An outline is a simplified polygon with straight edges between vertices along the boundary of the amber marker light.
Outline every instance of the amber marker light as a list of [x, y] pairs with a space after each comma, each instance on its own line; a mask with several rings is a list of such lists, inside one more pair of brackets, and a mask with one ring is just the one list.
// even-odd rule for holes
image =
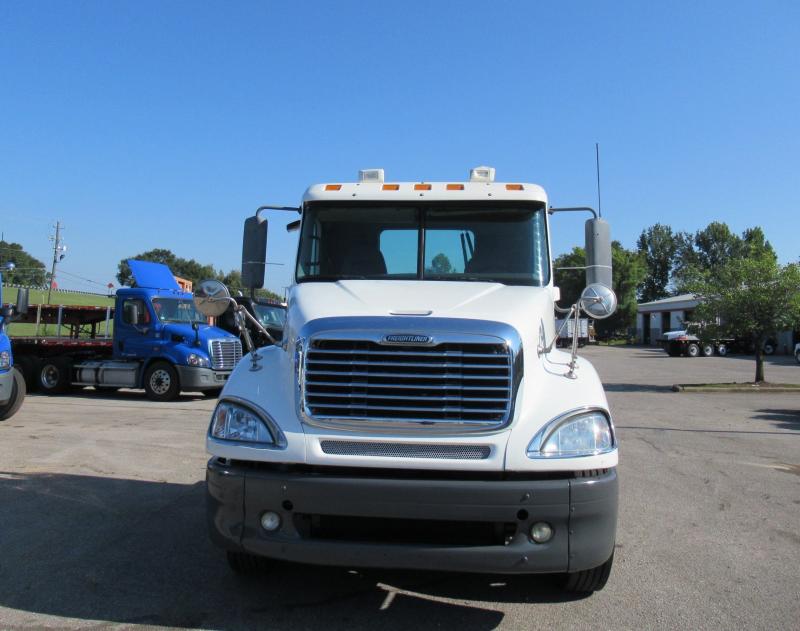
[[431, 185], [429, 184], [415, 184], [414, 186], [414, 190], [431, 190]]
[[462, 184], [447, 184], [446, 189], [446, 190], [450, 191], [451, 190], [464, 190], [464, 185]]
[[387, 191], [395, 191], [399, 190], [399, 184], [384, 184], [382, 188], [382, 190]]
[[341, 190], [341, 184], [328, 184], [324, 187], [326, 191], [337, 191]]
[[505, 186], [506, 190], [514, 190], [519, 191], [523, 190], [523, 185], [521, 184], [506, 184]]

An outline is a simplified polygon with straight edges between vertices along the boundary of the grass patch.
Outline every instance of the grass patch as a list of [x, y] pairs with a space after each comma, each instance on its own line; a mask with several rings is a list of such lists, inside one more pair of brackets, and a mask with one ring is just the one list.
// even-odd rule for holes
[[[68, 306], [99, 306], [103, 307], [114, 306], [114, 299], [99, 295], [83, 294], [52, 290], [50, 304]], [[27, 323], [11, 323], [7, 329], [10, 336], [34, 336], [36, 332], [36, 325]], [[47, 290], [29, 290], [29, 310], [35, 311], [37, 304], [47, 304]], [[3, 304], [16, 304], [18, 288], [3, 287]], [[39, 336], [55, 335], [57, 326], [50, 324], [46, 325], [41, 324], [39, 328]], [[102, 335], [105, 330], [104, 324], [99, 324], [97, 334]], [[67, 330], [65, 326], [62, 330], [62, 334], [66, 336]], [[113, 330], [113, 321], [109, 328], [109, 335]]]
[[760, 383], [747, 382], [732, 383], [681, 384], [673, 385], [672, 390], [676, 392], [780, 392], [793, 392], [800, 393], [800, 384], [791, 384], [766, 382]]

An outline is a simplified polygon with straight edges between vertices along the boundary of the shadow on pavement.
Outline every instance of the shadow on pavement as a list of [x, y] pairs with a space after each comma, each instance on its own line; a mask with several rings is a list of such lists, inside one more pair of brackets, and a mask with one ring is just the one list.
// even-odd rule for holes
[[645, 384], [615, 383], [605, 383], [603, 386], [605, 391], [610, 392], [638, 392], [642, 393], [651, 392], [663, 393], [672, 391], [672, 386], [665, 385]]
[[752, 417], [754, 419], [765, 420], [773, 422], [777, 428], [796, 430], [800, 431], [800, 409], [793, 410], [783, 409], [762, 409], [754, 411], [757, 413]]
[[[492, 577], [424, 572], [354, 571], [346, 569], [279, 564], [263, 576], [247, 580], [237, 577], [228, 569], [224, 554], [210, 543], [206, 533], [203, 483], [177, 484], [75, 475], [0, 473], [0, 606], [18, 611], [8, 624], [31, 624], [31, 613], [90, 620], [186, 627], [237, 629], [265, 625], [272, 629], [323, 626], [327, 628], [451, 628], [488, 629], [498, 627], [505, 614], [491, 608], [495, 602], [555, 602], [571, 600], [547, 577]], [[433, 600], [440, 597], [461, 601], [476, 600], [474, 604]]]

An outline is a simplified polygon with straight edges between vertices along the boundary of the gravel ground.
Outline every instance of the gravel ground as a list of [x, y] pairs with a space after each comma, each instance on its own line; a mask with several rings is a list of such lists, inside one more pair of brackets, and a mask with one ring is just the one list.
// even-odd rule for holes
[[[0, 425], [0, 628], [60, 628], [161, 626], [187, 628], [353, 629], [462, 628], [476, 629], [585, 628], [796, 628], [800, 617], [800, 394], [672, 393], [672, 383], [752, 380], [753, 358], [670, 358], [659, 350], [616, 347], [583, 349], [604, 378], [621, 442], [621, 509], [614, 571], [605, 590], [587, 598], [564, 597], [547, 578], [487, 577], [411, 572], [357, 572], [340, 569], [285, 565], [257, 580], [242, 581], [229, 572], [222, 554], [207, 541], [203, 512], [204, 436], [213, 401], [188, 396], [173, 404], [154, 404], [136, 392], [104, 397], [90, 391], [58, 398], [30, 396], [18, 416]], [[800, 368], [792, 358], [770, 358], [767, 369], [769, 381], [800, 383]]]

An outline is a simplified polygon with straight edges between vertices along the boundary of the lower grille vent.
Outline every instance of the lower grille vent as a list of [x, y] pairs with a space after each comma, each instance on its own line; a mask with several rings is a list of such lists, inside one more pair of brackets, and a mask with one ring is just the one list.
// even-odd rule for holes
[[484, 460], [488, 458], [491, 452], [490, 446], [482, 445], [464, 445], [396, 443], [328, 440], [322, 440], [321, 445], [322, 451], [327, 454], [336, 455], [386, 457], [436, 459], [471, 460]]

